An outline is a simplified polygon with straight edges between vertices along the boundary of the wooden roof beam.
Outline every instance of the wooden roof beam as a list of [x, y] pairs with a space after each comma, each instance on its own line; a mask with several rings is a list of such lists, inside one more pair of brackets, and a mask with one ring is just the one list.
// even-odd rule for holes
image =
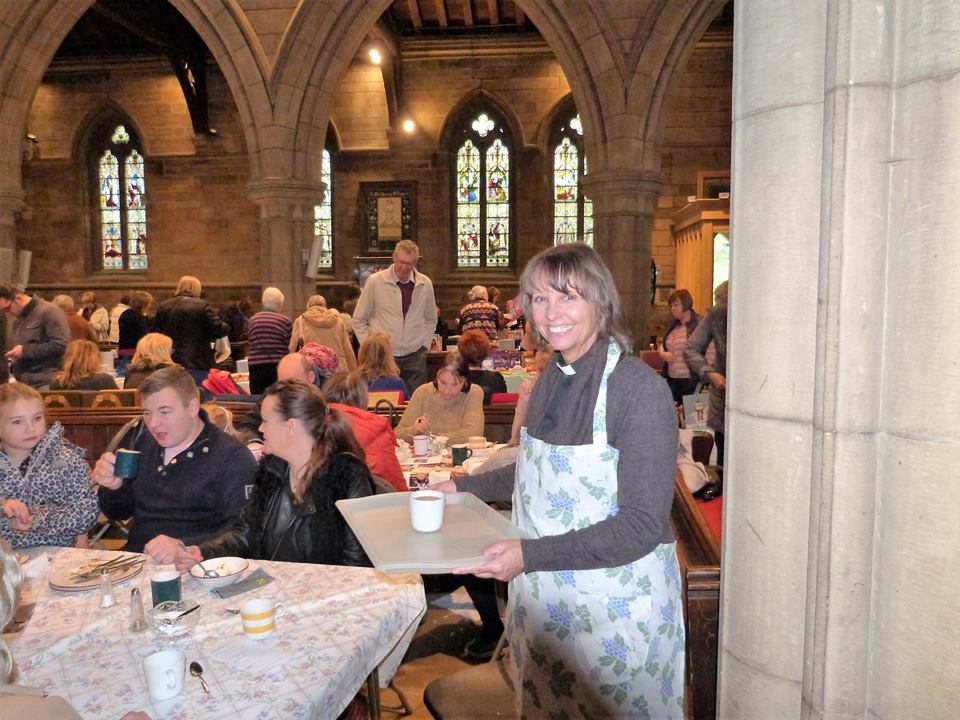
[[445, 4], [444, 0], [434, 0], [434, 2], [437, 13], [439, 25], [443, 28], [448, 27], [448, 21]]
[[463, 0], [463, 9], [464, 19], [465, 25], [469, 27], [474, 25], [474, 20], [472, 10], [471, 0]]
[[407, 0], [408, 9], [410, 13], [411, 21], [415, 29], [418, 31], [423, 29], [423, 23], [419, 8], [418, 0]]
[[500, 19], [498, 5], [498, 0], [487, 0], [488, 9], [490, 20], [491, 25], [497, 25], [500, 23]]

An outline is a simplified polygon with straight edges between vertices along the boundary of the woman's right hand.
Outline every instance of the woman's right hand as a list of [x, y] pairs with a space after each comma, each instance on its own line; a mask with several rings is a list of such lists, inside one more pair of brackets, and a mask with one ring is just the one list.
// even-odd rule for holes
[[92, 480], [96, 484], [111, 490], [116, 490], [123, 484], [123, 480], [114, 474], [114, 468], [116, 456], [111, 452], [105, 452], [97, 462], [92, 472]]
[[[458, 492], [455, 482], [453, 479], [429, 485], [429, 489], [449, 494]], [[451, 472], [451, 476], [453, 476], [453, 472]]]
[[430, 430], [430, 425], [428, 417], [424, 415], [419, 416], [414, 423], [414, 429], [417, 434], [429, 434]]

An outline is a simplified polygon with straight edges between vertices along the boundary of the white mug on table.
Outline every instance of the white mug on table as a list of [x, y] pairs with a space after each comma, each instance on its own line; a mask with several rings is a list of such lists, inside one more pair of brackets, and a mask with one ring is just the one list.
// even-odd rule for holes
[[170, 649], [152, 654], [145, 659], [143, 665], [149, 694], [151, 698], [158, 701], [171, 699], [177, 696], [182, 692], [185, 672], [185, 658], [184, 653], [176, 649]]

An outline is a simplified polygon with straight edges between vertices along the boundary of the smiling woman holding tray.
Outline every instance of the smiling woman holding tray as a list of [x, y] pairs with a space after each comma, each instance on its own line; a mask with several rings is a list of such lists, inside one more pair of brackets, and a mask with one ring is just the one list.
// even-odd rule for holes
[[212, 540], [179, 550], [175, 563], [179, 571], [187, 570], [199, 559], [223, 556], [236, 556], [257, 559], [353, 566], [370, 566], [369, 559], [334, 504], [338, 500], [373, 495], [372, 479], [348, 420], [340, 411], [328, 408], [319, 388], [295, 382], [278, 382], [267, 389], [262, 406], [264, 446], [264, 455], [251, 497], [233, 527]]
[[487, 501], [513, 498], [513, 521], [530, 539], [497, 541], [484, 549], [488, 563], [456, 571], [510, 582], [507, 632], [517, 673], [518, 717], [683, 717], [684, 637], [679, 569], [668, 519], [673, 495], [678, 430], [670, 392], [664, 381], [630, 352], [630, 344], [621, 326], [619, 297], [609, 270], [592, 248], [578, 243], [550, 248], [537, 255], [525, 269], [520, 283], [524, 315], [556, 352], [534, 387], [515, 465], [433, 487], [471, 492]]

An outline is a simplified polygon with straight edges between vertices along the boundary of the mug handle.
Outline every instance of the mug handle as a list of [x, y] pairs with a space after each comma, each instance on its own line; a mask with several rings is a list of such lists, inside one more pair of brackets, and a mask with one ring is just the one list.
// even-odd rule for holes
[[468, 459], [472, 458], [472, 457], [474, 453], [472, 449], [468, 447], [466, 448], [468, 453], [468, 454], [465, 460]]
[[285, 605], [282, 603], [277, 603], [275, 606], [275, 617], [278, 618], [285, 614]]
[[166, 688], [167, 690], [171, 690], [175, 689], [177, 685], [177, 681], [176, 672], [175, 668], [169, 667], [164, 671], [167, 677]]

